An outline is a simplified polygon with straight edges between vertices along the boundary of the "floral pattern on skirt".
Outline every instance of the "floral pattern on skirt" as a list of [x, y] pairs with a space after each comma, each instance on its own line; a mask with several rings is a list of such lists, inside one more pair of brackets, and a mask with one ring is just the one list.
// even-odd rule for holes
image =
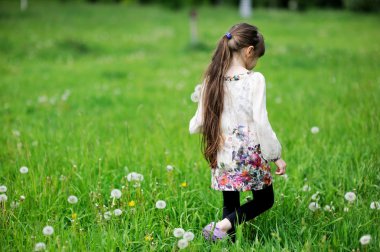
[[216, 190], [225, 191], [237, 191], [260, 190], [272, 184], [272, 180], [271, 169], [268, 161], [263, 158], [261, 154], [260, 144], [255, 144], [249, 140], [248, 133], [250, 132], [244, 132], [244, 126], [239, 126], [233, 129], [232, 134], [228, 137], [231, 139], [231, 135], [234, 137], [233, 141], [240, 143], [236, 149], [236, 143], [231, 149], [231, 162], [228, 164], [223, 162], [219, 162], [216, 168], [212, 170], [212, 179], [211, 188]]

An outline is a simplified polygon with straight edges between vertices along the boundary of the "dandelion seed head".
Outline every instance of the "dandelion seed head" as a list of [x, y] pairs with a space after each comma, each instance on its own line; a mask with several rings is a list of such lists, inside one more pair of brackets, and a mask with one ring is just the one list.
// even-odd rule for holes
[[22, 166], [19, 171], [20, 171], [20, 173], [24, 174], [28, 173], [28, 168], [26, 166]]
[[167, 165], [167, 167], [166, 168], [168, 172], [173, 171], [174, 167], [171, 165]]
[[311, 199], [316, 201], [319, 200], [320, 196], [319, 198], [319, 191], [316, 192], [316, 193], [311, 196]]
[[320, 207], [317, 202], [311, 202], [309, 205], [309, 209], [314, 212], [315, 211], [319, 209]]
[[156, 208], [160, 209], [164, 209], [166, 206], [166, 202], [162, 200], [158, 200], [156, 203]]
[[185, 232], [185, 230], [181, 228], [175, 228], [173, 232], [173, 235], [178, 238], [183, 236]]
[[54, 228], [51, 226], [46, 226], [42, 229], [44, 230], [42, 231], [45, 236], [49, 236], [53, 234], [54, 232]]
[[111, 192], [111, 198], [113, 198], [120, 199], [122, 194], [122, 192], [118, 189], [113, 189]]
[[127, 175], [127, 180], [130, 181], [143, 181], [144, 178], [143, 175], [135, 172], [132, 172]]
[[315, 126], [311, 128], [311, 132], [312, 134], [316, 134], [319, 133], [319, 127]]
[[23, 195], [20, 196], [20, 201], [23, 201], [27, 198]]
[[178, 242], [178, 247], [181, 249], [183, 249], [187, 247], [188, 245], [188, 240], [184, 239], [180, 239]]
[[111, 215], [112, 215], [110, 211], [106, 211], [103, 216], [105, 220], [110, 220], [111, 219]]
[[46, 250], [46, 244], [43, 242], [39, 242], [35, 244], [34, 251], [42, 251]]
[[0, 193], [5, 193], [7, 191], [7, 187], [5, 185], [1, 185], [0, 188]]
[[183, 238], [189, 241], [192, 241], [194, 238], [194, 234], [192, 232], [188, 231], [183, 234]]
[[351, 203], [355, 201], [356, 197], [355, 193], [353, 192], [347, 192], [344, 197], [345, 197], [346, 200]]
[[378, 202], [371, 202], [370, 207], [371, 209], [375, 209], [380, 210], [380, 202], [376, 201]]
[[6, 194], [0, 194], [0, 204], [2, 202], [6, 202], [7, 200], [8, 199]]
[[122, 210], [118, 209], [115, 209], [114, 212], [115, 217], [116, 216], [120, 216], [122, 214]]
[[371, 235], [367, 234], [368, 235], [364, 235], [359, 239], [361, 240], [359, 240], [362, 245], [366, 245], [369, 244], [370, 240], [371, 242]]
[[76, 204], [78, 202], [78, 198], [76, 196], [72, 195], [68, 197], [68, 202], [71, 204]]
[[308, 185], [304, 185], [302, 189], [302, 190], [306, 192], [311, 190], [311, 187]]

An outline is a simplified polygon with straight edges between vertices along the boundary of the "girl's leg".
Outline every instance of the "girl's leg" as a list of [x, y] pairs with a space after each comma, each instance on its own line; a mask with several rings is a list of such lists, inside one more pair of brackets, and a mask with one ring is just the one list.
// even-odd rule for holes
[[233, 212], [227, 215], [226, 217], [231, 223], [233, 228], [236, 224], [240, 224], [245, 221], [249, 221], [272, 207], [274, 203], [274, 199], [273, 184], [261, 190], [252, 190], [253, 195], [254, 199], [244, 204], [238, 208]]
[[[235, 212], [240, 206], [240, 195], [239, 191], [223, 191], [223, 215], [222, 219], [224, 219], [230, 214]], [[235, 242], [235, 228], [233, 225], [232, 228], [227, 231], [227, 232], [230, 236], [233, 242], [234, 240]]]

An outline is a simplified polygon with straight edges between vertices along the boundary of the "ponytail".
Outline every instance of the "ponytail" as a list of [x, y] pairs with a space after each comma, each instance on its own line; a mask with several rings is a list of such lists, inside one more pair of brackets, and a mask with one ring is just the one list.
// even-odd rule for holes
[[211, 64], [208, 67], [205, 74], [206, 85], [203, 103], [204, 110], [203, 119], [203, 125], [202, 144], [203, 154], [205, 158], [209, 163], [211, 168], [215, 168], [217, 163], [217, 154], [221, 141], [221, 132], [220, 125], [224, 104], [224, 77], [230, 64], [232, 57], [232, 53], [228, 45], [228, 40], [227, 36], [223, 36], [219, 42], [216, 50], [213, 55]]

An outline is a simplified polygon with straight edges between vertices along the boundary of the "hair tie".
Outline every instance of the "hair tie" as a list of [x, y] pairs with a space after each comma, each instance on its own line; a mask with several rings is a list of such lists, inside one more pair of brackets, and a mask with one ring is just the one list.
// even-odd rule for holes
[[228, 40], [232, 38], [232, 36], [230, 32], [228, 32], [225, 34], [228, 39]]

